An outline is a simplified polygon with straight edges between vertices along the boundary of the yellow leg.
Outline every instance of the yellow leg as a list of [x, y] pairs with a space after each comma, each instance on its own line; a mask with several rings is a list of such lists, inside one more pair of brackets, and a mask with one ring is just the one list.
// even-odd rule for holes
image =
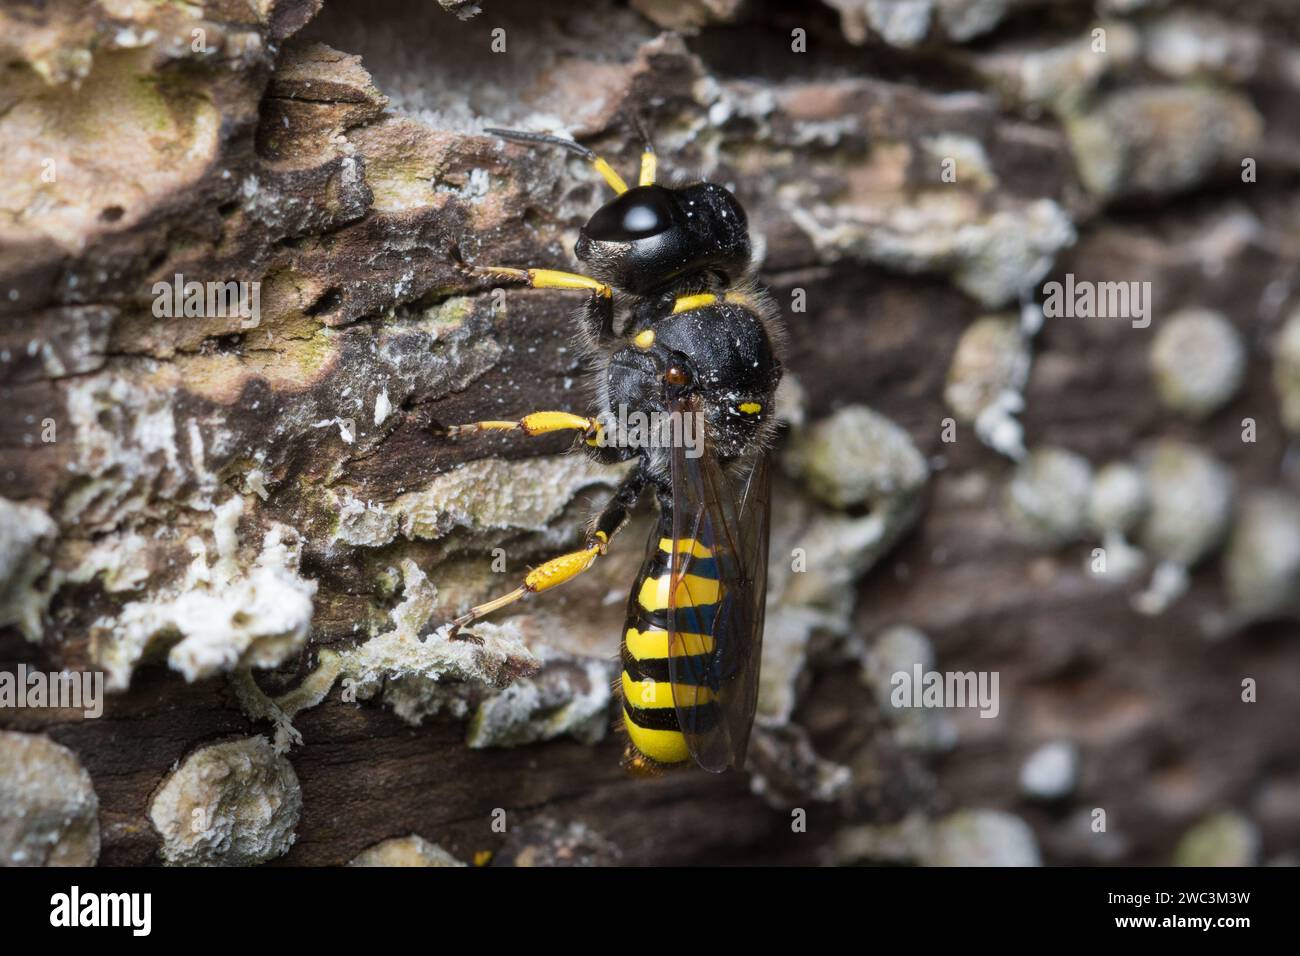
[[570, 580], [589, 568], [597, 557], [606, 553], [609, 537], [604, 531], [596, 531], [584, 549], [566, 554], [551, 560], [531, 570], [526, 577], [522, 585], [509, 593], [474, 607], [452, 621], [448, 634], [449, 639], [467, 639], [458, 637], [459, 631], [471, 623], [532, 593], [548, 590]]
[[711, 293], [702, 293], [677, 297], [674, 302], [673, 314], [679, 314], [684, 312], [707, 307], [716, 304], [718, 297]]
[[609, 286], [592, 278], [578, 274], [548, 269], [528, 269], [492, 266], [473, 266], [470, 270], [479, 274], [511, 279], [522, 282], [533, 288], [550, 288], [574, 290], [586, 290], [605, 298], [612, 297], [612, 291]]
[[581, 431], [588, 444], [594, 445], [599, 443], [603, 430], [601, 423], [596, 419], [558, 411], [540, 411], [529, 414], [518, 420], [487, 420], [467, 424], [446, 426], [446, 435], [451, 438], [457, 438], [465, 434], [486, 431], [520, 431], [531, 437], [566, 430]]
[[[717, 304], [720, 296], [712, 293], [695, 294], [678, 296], [674, 301], [673, 314], [679, 314], [684, 312], [707, 307]], [[721, 299], [726, 302], [738, 305], [755, 312], [759, 307], [750, 296], [742, 292], [728, 291]]]

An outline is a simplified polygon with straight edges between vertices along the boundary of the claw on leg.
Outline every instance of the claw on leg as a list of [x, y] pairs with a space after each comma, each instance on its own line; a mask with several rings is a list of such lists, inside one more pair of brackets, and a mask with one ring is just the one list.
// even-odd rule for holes
[[474, 607], [452, 621], [446, 637], [451, 640], [468, 640], [482, 644], [482, 639], [472, 635], [460, 635], [462, 628], [502, 607], [506, 606], [529, 594], [526, 584], [507, 594]]

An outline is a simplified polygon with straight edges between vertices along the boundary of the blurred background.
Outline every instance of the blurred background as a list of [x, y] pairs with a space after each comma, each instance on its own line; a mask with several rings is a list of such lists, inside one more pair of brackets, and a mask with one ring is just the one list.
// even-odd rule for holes
[[[926, 0], [531, 2], [262, 3], [8, 3], [0, 16], [0, 402], [0, 675], [72, 671], [102, 678], [103, 715], [0, 693], [0, 863], [233, 864], [1294, 864], [1300, 845], [1300, 21], [1285, 0]], [[766, 285], [788, 326], [760, 713], [746, 773], [628, 778], [619, 767], [615, 653], [649, 511], [587, 575], [484, 626], [480, 647], [421, 636], [475, 602], [513, 588], [527, 568], [573, 546], [621, 474], [568, 453], [566, 438], [439, 440], [431, 426], [556, 408], [584, 412], [590, 395], [570, 293], [489, 287], [466, 263], [572, 268], [576, 230], [608, 194], [581, 159], [503, 144], [485, 125], [573, 134], [630, 177], [640, 150], [630, 118], [639, 111], [654, 134], [662, 175], [728, 184], [748, 209]], [[935, 673], [986, 691], [978, 706], [899, 706], [900, 675]], [[212, 283], [233, 283], [241, 308], [213, 309]]]

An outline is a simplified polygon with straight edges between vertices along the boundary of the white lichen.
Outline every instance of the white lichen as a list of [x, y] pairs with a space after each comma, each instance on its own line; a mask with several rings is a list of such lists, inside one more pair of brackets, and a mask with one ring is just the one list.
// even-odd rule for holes
[[825, 262], [856, 259], [905, 273], [936, 273], [950, 276], [955, 284], [987, 308], [1002, 308], [1045, 277], [1059, 251], [1075, 242], [1077, 235], [1069, 215], [1054, 200], [1042, 199], [1016, 204], [985, 213], [970, 201], [970, 196], [949, 186], [929, 191], [884, 209], [871, 206], [791, 203], [786, 210], [792, 221], [805, 233]]
[[929, 476], [929, 467], [908, 434], [884, 416], [864, 406], [855, 405], [844, 407], [795, 438], [784, 461], [791, 473], [802, 480], [814, 496], [831, 507], [845, 509], [865, 505], [897, 525], [909, 524], [919, 510], [920, 498]]
[[288, 760], [275, 752], [263, 736], [252, 737], [203, 747], [188, 755], [163, 783], [150, 803], [150, 819], [163, 840], [159, 853], [165, 864], [191, 866], [245, 866], [259, 864], [284, 854], [292, 846], [303, 802], [297, 777]]
[[1031, 358], [1028, 340], [1016, 318], [1008, 315], [992, 315], [979, 318], [966, 329], [958, 343], [948, 373], [944, 393], [945, 401], [959, 422], [973, 424], [980, 440], [993, 449], [1016, 460], [1024, 457], [1023, 428], [1015, 417], [1024, 407], [1023, 388], [1028, 378]]
[[1281, 489], [1266, 489], [1252, 492], [1243, 498], [1224, 556], [1223, 569], [1227, 590], [1234, 613], [1241, 623], [1283, 617], [1300, 618], [1300, 505], [1294, 493]]
[[1066, 127], [1081, 181], [1092, 193], [1107, 198], [1130, 195], [1175, 193], [1195, 186], [1207, 179], [1219, 166], [1234, 165], [1244, 156], [1249, 156], [1263, 131], [1263, 119], [1249, 99], [1240, 93], [1204, 86], [1160, 85], [1125, 88], [1109, 95], [1092, 111], [1069, 120]]
[[175, 592], [125, 604], [117, 614], [97, 621], [91, 645], [95, 658], [108, 674], [108, 687], [124, 690], [138, 661], [157, 645], [169, 646], [168, 664], [191, 681], [231, 670], [238, 666], [275, 667], [304, 648], [310, 627], [316, 583], [298, 574], [299, 550], [295, 531], [274, 523], [264, 536], [260, 553], [249, 568], [240, 563], [235, 532], [243, 501], [233, 497], [215, 511], [213, 533], [217, 546], [217, 560], [209, 562], [201, 540], [195, 539], [196, 557], [185, 580]]
[[1242, 385], [1246, 368], [1246, 352], [1239, 333], [1222, 313], [1207, 309], [1184, 309], [1167, 318], [1161, 325], [1152, 344], [1150, 355], [1151, 366], [1158, 394], [1167, 408], [1195, 419], [1204, 418], [1228, 403]]
[[1042, 861], [1033, 830], [1020, 817], [1002, 811], [966, 809], [934, 821], [914, 812], [896, 824], [870, 824], [845, 828], [837, 837], [835, 850], [838, 859], [848, 862], [871, 861], [918, 864], [925, 866], [1040, 866]]
[[100, 850], [98, 800], [91, 779], [75, 753], [44, 735], [0, 731], [0, 866], [94, 866]]
[[1089, 522], [1093, 531], [1100, 534], [1115, 532], [1126, 535], [1134, 530], [1146, 514], [1149, 503], [1147, 486], [1141, 470], [1126, 462], [1112, 462], [1098, 470], [1093, 483], [1088, 509]]
[[392, 406], [386, 388], [380, 390], [376, 398], [375, 403], [373, 417], [373, 422], [375, 426], [380, 426], [386, 421], [392, 410]]
[[604, 737], [610, 725], [609, 712], [613, 698], [612, 683], [616, 669], [612, 660], [593, 658], [575, 660], [540, 647], [537, 654], [543, 669], [535, 676], [518, 680], [484, 700], [478, 707], [469, 724], [466, 743], [473, 749], [513, 746], [555, 739], [566, 734], [586, 743], [596, 743]]
[[[183, 462], [178, 444], [173, 397], [164, 389], [143, 385], [108, 372], [69, 380], [64, 392], [66, 410], [73, 429], [73, 470], [83, 478], [63, 499], [60, 518], [62, 525], [77, 524], [86, 532], [112, 529], [152, 500], [177, 498], [194, 477]], [[195, 502], [202, 508], [207, 501]]]
[[580, 455], [559, 455], [510, 461], [491, 458], [479, 459], [433, 478], [421, 488], [402, 493], [389, 502], [360, 501], [346, 487], [336, 493], [339, 518], [335, 539], [357, 546], [379, 547], [401, 536], [413, 540], [437, 540], [456, 530], [475, 532], [514, 530], [545, 532], [579, 491], [597, 485], [614, 485], [623, 469], [602, 467]]
[[1144, 43], [1146, 59], [1155, 69], [1172, 78], [1217, 78], [1239, 83], [1250, 79], [1258, 67], [1265, 43], [1259, 31], [1215, 16], [1199, 12], [1180, 11], [1153, 20], [1145, 30]]
[[1089, 555], [1086, 562], [1089, 572], [1115, 582], [1126, 582], [1139, 571], [1145, 559], [1142, 552], [1130, 543], [1129, 537], [1146, 515], [1148, 504], [1148, 490], [1141, 470], [1126, 462], [1112, 462], [1101, 468], [1095, 475], [1088, 505], [1088, 521], [1091, 531], [1100, 537], [1105, 559], [1104, 564], [1098, 565], [1094, 555]]
[[1021, 766], [1019, 778], [1020, 789], [1025, 795], [1035, 799], [1049, 801], [1062, 799], [1073, 792], [1078, 780], [1079, 766], [1079, 748], [1070, 741], [1057, 740], [1044, 744], [1032, 752]]
[[1189, 568], [1219, 546], [1227, 530], [1232, 513], [1233, 481], [1230, 472], [1209, 453], [1190, 443], [1173, 439], [1163, 439], [1143, 450], [1140, 461], [1149, 493], [1150, 506], [1138, 534], [1139, 545], [1163, 559]]
[[49, 591], [35, 588], [35, 583], [49, 567], [49, 559], [39, 549], [40, 543], [53, 537], [56, 531], [56, 525], [44, 509], [0, 498], [0, 627], [15, 625], [29, 641], [39, 641], [43, 632], [42, 616], [49, 603]]
[[1032, 547], [1059, 548], [1081, 539], [1087, 529], [1088, 507], [1093, 479], [1091, 465], [1081, 456], [1060, 448], [1035, 448], [1017, 468], [1007, 488], [1005, 501], [1007, 514], [1018, 536]]
[[920, 145], [935, 168], [944, 168], [943, 164], [948, 163], [960, 182], [974, 185], [979, 191], [988, 191], [997, 188], [998, 179], [983, 145], [978, 139], [958, 133], [942, 133], [921, 138]]
[[1139, 59], [1140, 39], [1137, 29], [1123, 21], [1110, 20], [1098, 25], [1104, 30], [1105, 54], [1098, 54], [1097, 39], [1090, 30], [1059, 43], [1049, 44], [1009, 42], [975, 56], [975, 66], [1006, 103], [1035, 118], [1046, 109], [1066, 118], [1081, 111], [1106, 78], [1129, 69]]
[[1139, 461], [1149, 493], [1150, 505], [1138, 531], [1138, 545], [1158, 559], [1149, 588], [1134, 596], [1133, 605], [1141, 614], [1160, 615], [1187, 590], [1190, 582], [1189, 569], [1221, 545], [1232, 517], [1234, 485], [1230, 472], [1208, 453], [1189, 443], [1173, 439], [1164, 439], [1144, 448]]
[[338, 652], [337, 673], [355, 699], [370, 699], [383, 688], [386, 702], [407, 722], [417, 724], [446, 705], [446, 684], [474, 682], [487, 687], [504, 687], [516, 678], [537, 672], [540, 662], [521, 640], [516, 624], [481, 622], [474, 626], [475, 641], [450, 639], [445, 626], [435, 628], [432, 623], [438, 610], [437, 589], [414, 562], [406, 558], [401, 563], [404, 598], [391, 612], [392, 628], [354, 647]]
[[1033, 830], [1022, 818], [1006, 812], [990, 810], [961, 810], [935, 823], [931, 840], [922, 857], [923, 864], [933, 866], [1039, 866], [1042, 862]]
[[269, 499], [269, 492], [266, 486], [266, 474], [261, 468], [252, 468], [244, 476], [245, 493], [252, 493], [257, 495], [261, 500], [265, 501]]
[[346, 865], [353, 867], [463, 867], [467, 865], [441, 847], [415, 834], [407, 836], [390, 838], [365, 849]]

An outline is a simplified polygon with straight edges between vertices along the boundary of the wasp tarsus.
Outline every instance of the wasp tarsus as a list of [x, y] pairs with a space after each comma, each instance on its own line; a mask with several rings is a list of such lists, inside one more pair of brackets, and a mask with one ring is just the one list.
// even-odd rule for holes
[[486, 643], [483, 638], [471, 632], [462, 630], [457, 628], [449, 630], [446, 636], [449, 641], [470, 643], [478, 646], [482, 646]]

